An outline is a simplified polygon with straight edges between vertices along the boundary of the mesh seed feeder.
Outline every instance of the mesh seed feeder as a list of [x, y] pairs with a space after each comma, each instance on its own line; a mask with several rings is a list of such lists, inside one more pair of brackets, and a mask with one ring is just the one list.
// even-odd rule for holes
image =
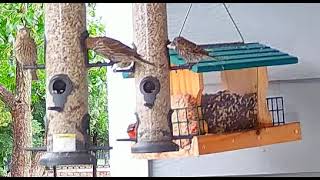
[[90, 153], [95, 149], [100, 148], [91, 146], [89, 132], [89, 125], [90, 117], [88, 113], [88, 97], [87, 64], [88, 60], [87, 51], [84, 41], [88, 35], [86, 29], [86, 8], [84, 3], [47, 3], [45, 6], [45, 24], [46, 46], [46, 62], [45, 66], [46, 72], [46, 112], [47, 146], [46, 153], [40, 158], [40, 164], [47, 166], [82, 164], [96, 164], [96, 157]]

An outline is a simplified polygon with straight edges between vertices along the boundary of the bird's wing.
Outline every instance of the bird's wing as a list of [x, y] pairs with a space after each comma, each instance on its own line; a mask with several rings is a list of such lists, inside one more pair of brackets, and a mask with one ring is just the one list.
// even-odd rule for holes
[[209, 56], [209, 53], [202, 48], [196, 44], [188, 40], [184, 39], [185, 43], [187, 44], [189, 48], [192, 52], [193, 53], [207, 55]]
[[117, 40], [110, 38], [105, 38], [106, 42], [110, 48], [111, 49], [117, 50], [114, 52], [120, 55], [135, 56], [137, 55], [137, 52], [133, 49], [124, 44]]
[[35, 42], [34, 39], [31, 39], [30, 43], [31, 42], [30, 44], [31, 50], [35, 51], [33, 52], [34, 54], [34, 58], [32, 60], [32, 65], [36, 65], [37, 61], [37, 47]]
[[196, 46], [193, 48], [193, 53], [201, 54], [209, 56], [209, 53], [205, 50], [199, 46], [198, 45], [194, 45]]

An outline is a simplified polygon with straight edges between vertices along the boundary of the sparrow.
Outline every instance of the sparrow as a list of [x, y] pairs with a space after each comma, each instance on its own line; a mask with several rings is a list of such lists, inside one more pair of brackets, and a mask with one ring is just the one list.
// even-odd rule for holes
[[180, 57], [181, 56], [188, 64], [195, 64], [204, 59], [214, 59], [215, 57], [210, 56], [209, 53], [199, 46], [192, 42], [188, 40], [183, 37], [179, 36], [180, 37], [175, 37], [173, 41], [169, 43], [168, 43], [167, 47], [176, 51]]
[[87, 48], [92, 50], [98, 54], [116, 63], [118, 68], [119, 67], [124, 68], [129, 67], [132, 63], [133, 62], [140, 63], [144, 63], [155, 66], [154, 65], [154, 64], [149, 62], [145, 60], [137, 53], [136, 47], [133, 43], [133, 49], [117, 40], [107, 37], [88, 37], [86, 40], [86, 44]]
[[[18, 62], [23, 65], [27, 65], [36, 66], [37, 56], [37, 47], [35, 42], [31, 35], [30, 31], [28, 28], [24, 27], [20, 29], [19, 29], [17, 33], [14, 45], [14, 54]], [[38, 80], [38, 75], [37, 77], [36, 69], [31, 69], [32, 80]]]

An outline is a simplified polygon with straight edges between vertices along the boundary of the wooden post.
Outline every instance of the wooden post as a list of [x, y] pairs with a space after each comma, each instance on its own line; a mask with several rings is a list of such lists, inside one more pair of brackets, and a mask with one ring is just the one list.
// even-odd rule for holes
[[268, 78], [267, 67], [262, 67], [258, 68], [258, 79], [259, 77], [258, 86], [258, 90], [257, 94], [258, 100], [258, 117], [259, 125], [263, 127], [272, 125], [272, 120], [271, 115], [268, 109], [266, 101], [267, 94], [268, 88], [268, 82], [269, 84]]
[[[178, 146], [172, 142], [172, 134], [171, 125], [168, 120], [168, 116], [170, 109], [170, 96], [169, 59], [168, 50], [166, 46], [168, 37], [167, 30], [167, 20], [166, 3], [133, 3], [134, 41], [137, 48], [137, 52], [142, 55], [145, 60], [155, 64], [155, 66], [144, 64], [137, 64], [135, 71], [136, 93], [136, 110], [140, 121], [137, 132], [137, 143], [132, 148], [132, 153], [146, 153], [172, 151], [178, 150]], [[146, 106], [145, 96], [152, 96], [151, 93], [156, 93], [157, 81], [159, 82], [159, 91], [156, 95], [152, 106], [149, 101], [149, 107]], [[148, 90], [148, 86], [142, 86], [148, 93], [144, 95], [140, 88], [141, 83], [143, 83], [146, 77], [150, 77], [155, 78], [144, 85], [151, 85], [151, 90]]]
[[89, 126], [88, 105], [88, 94], [87, 71], [85, 64], [85, 60], [87, 56], [86, 50], [84, 44], [84, 35], [86, 31], [86, 10], [85, 3], [47, 3], [45, 6], [45, 31], [47, 43], [46, 50], [46, 112], [48, 129], [47, 136], [47, 152], [40, 161], [43, 165], [51, 166], [67, 164], [90, 164], [94, 162], [95, 158], [87, 153], [88, 147], [88, 142], [89, 138], [87, 132]]
[[198, 103], [197, 105], [201, 105], [201, 99], [204, 88], [203, 78], [203, 74], [201, 73], [196, 73], [189, 70], [179, 70], [175, 71], [171, 71], [170, 74], [170, 91], [171, 95], [175, 96], [176, 95], [180, 95], [189, 94], [196, 98]]
[[272, 120], [269, 112], [266, 105], [266, 100], [268, 84], [267, 67], [259, 67], [255, 68], [251, 68], [236, 70], [221, 71], [221, 76], [223, 87], [231, 91], [242, 95], [248, 93], [257, 93], [257, 118], [260, 125], [264, 126], [272, 124]]

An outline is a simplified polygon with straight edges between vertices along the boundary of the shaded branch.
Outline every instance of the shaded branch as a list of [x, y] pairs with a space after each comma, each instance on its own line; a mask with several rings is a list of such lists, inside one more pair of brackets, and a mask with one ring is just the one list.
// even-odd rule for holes
[[7, 90], [4, 86], [0, 84], [0, 100], [1, 100], [12, 110], [14, 106], [15, 102], [15, 98], [13, 94]]

